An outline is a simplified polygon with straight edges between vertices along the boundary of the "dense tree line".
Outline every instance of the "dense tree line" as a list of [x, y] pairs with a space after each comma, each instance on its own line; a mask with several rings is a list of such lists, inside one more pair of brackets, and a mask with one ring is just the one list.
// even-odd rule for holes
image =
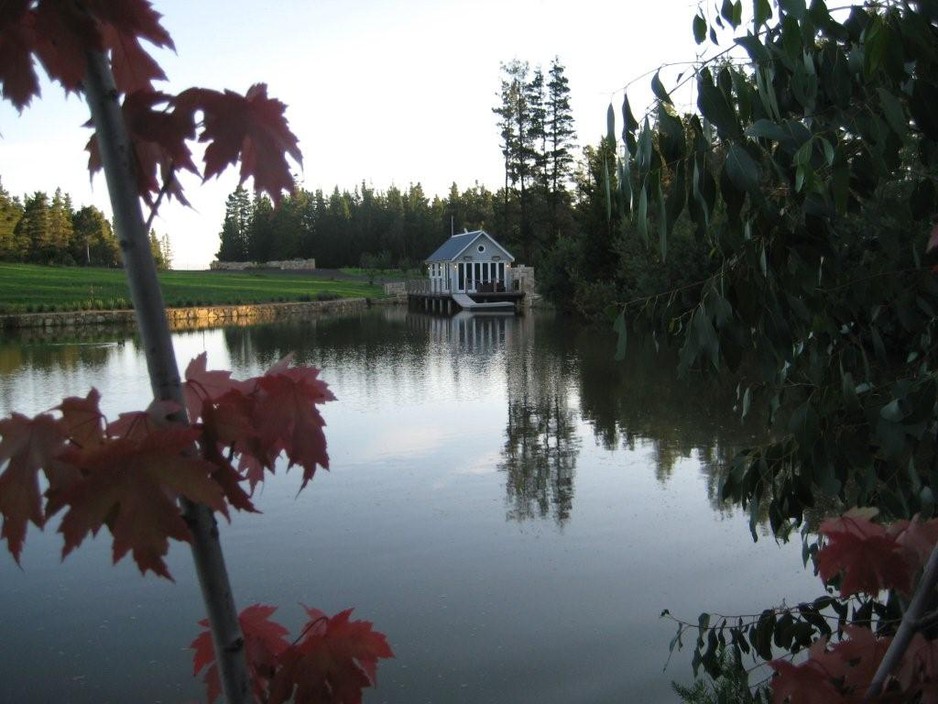
[[[10, 195], [0, 182], [0, 261], [65, 266], [88, 266], [115, 267], [121, 265], [119, 246], [111, 224], [103, 212], [93, 206], [84, 206], [76, 210], [73, 206], [70, 196], [57, 189], [51, 199], [45, 192], [36, 192], [21, 199]], [[167, 236], [159, 238], [155, 232], [150, 232], [150, 244], [160, 268], [170, 268], [172, 255]]]
[[493, 192], [480, 183], [462, 189], [454, 182], [446, 195], [429, 196], [418, 182], [403, 190], [393, 185], [384, 192], [363, 183], [352, 191], [335, 189], [331, 192], [298, 190], [275, 210], [266, 198], [252, 198], [242, 187], [228, 197], [218, 258], [227, 261], [258, 261], [313, 257], [321, 267], [357, 266], [366, 261], [401, 267], [416, 266], [453, 232], [483, 228], [495, 235], [523, 263], [538, 266], [558, 237], [579, 238], [581, 230], [578, 220], [580, 194], [576, 188], [576, 158], [569, 86], [560, 61], [555, 58], [546, 74], [538, 67], [532, 70], [526, 62], [513, 61], [502, 66], [500, 102], [493, 108], [501, 131], [500, 149], [505, 160], [505, 186]]
[[275, 209], [266, 197], [253, 197], [240, 186], [228, 198], [217, 257], [224, 261], [263, 261], [313, 257], [320, 267], [364, 266], [368, 268], [415, 267], [453, 232], [483, 228], [498, 238], [521, 263], [536, 266], [539, 290], [561, 308], [587, 316], [601, 316], [611, 301], [631, 299], [683, 287], [706, 276], [712, 266], [707, 246], [684, 220], [674, 228], [667, 257], [644, 245], [611, 196], [617, 190], [616, 146], [609, 138], [582, 149], [576, 146], [569, 85], [561, 62], [555, 58], [547, 71], [516, 59], [502, 65], [498, 103], [492, 108], [500, 130], [505, 172], [504, 185], [493, 192], [479, 183], [463, 190], [454, 182], [446, 195], [429, 195], [418, 184], [381, 191], [364, 183], [350, 192], [336, 188], [331, 192], [298, 190]]

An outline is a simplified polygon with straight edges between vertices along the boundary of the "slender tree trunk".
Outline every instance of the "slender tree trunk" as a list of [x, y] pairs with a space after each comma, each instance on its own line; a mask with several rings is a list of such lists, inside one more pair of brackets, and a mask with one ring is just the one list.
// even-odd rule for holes
[[[154, 398], [175, 401], [184, 409], [179, 373], [166, 318], [164, 304], [137, 191], [133, 151], [120, 110], [119, 97], [107, 57], [101, 53], [91, 53], [84, 88], [92, 117], [113, 211], [115, 225], [139, 330], [143, 342]], [[181, 499], [182, 513], [193, 535], [191, 548], [210, 623], [223, 692], [229, 704], [247, 703], [251, 699], [242, 637], [213, 513], [208, 507]], [[188, 423], [183, 409], [179, 422]]]
[[878, 697], [888, 677], [897, 666], [908, 648], [915, 633], [921, 626], [921, 621], [935, 601], [935, 591], [938, 584], [938, 545], [932, 551], [916, 590], [908, 607], [903, 616], [898, 629], [877, 670], [863, 701], [872, 702]]

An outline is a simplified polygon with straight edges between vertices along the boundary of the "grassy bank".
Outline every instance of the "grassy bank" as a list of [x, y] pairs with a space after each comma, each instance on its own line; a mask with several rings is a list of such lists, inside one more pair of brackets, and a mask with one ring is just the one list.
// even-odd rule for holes
[[[329, 300], [337, 298], [379, 298], [384, 295], [382, 287], [341, 274], [320, 274], [284, 272], [243, 272], [170, 271], [159, 274], [166, 303], [168, 307], [184, 307], [298, 301]], [[48, 267], [32, 265], [0, 263], [0, 314], [55, 311], [124, 309], [130, 307], [130, 296], [122, 270], [74, 267]]]

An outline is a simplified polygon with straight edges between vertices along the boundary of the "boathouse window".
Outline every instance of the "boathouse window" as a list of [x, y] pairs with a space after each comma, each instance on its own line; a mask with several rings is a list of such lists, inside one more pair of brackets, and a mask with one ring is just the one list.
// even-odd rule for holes
[[478, 247], [478, 251], [479, 253], [483, 253], [485, 250], [485, 246], [481, 244]]
[[466, 289], [465, 280], [465, 265], [462, 263], [460, 263], [458, 269], [458, 290], [462, 291]]

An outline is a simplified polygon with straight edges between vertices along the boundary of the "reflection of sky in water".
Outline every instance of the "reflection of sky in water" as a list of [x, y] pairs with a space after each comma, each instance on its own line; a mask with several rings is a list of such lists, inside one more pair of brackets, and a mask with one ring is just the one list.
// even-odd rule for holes
[[[715, 512], [707, 495], [713, 476], [700, 459], [699, 443], [727, 442], [716, 419], [693, 414], [699, 405], [713, 415], [713, 404], [655, 387], [661, 376], [644, 367], [616, 370], [595, 343], [545, 317], [462, 323], [388, 310], [357, 319], [176, 335], [175, 346], [182, 363], [207, 350], [210, 368], [233, 367], [239, 377], [258, 373], [289, 349], [318, 366], [339, 400], [323, 407], [332, 466], [298, 496], [299, 471], [279, 472], [255, 497], [264, 516], [238, 515], [220, 527], [238, 601], [280, 604], [283, 623], [295, 630], [302, 616], [298, 601], [333, 612], [349, 606], [387, 633], [398, 657], [379, 670], [379, 688], [365, 702], [673, 702], [669, 681], [690, 679], [689, 658], [682, 655], [662, 674], [673, 627], [657, 618], [663, 607], [693, 620], [701, 610], [738, 614], [820, 594], [820, 585], [801, 568], [800, 545], [778, 547], [769, 538], [753, 545], [743, 512]], [[195, 636], [201, 608], [186, 548], [175, 546], [168, 559], [177, 584], [139, 578], [130, 560], [110, 569], [108, 542], [96, 539], [60, 565], [53, 527], [30, 533], [20, 571], [8, 557], [0, 560], [0, 673], [6, 696], [19, 701], [183, 701], [198, 695], [185, 645]], [[130, 341], [87, 355], [72, 348], [19, 347], [21, 365], [3, 370], [0, 411], [36, 412], [96, 385], [109, 416], [141, 406], [148, 396], [142, 361]], [[568, 518], [556, 520], [557, 481], [568, 479]], [[549, 506], [542, 519], [518, 509], [541, 502]]]

